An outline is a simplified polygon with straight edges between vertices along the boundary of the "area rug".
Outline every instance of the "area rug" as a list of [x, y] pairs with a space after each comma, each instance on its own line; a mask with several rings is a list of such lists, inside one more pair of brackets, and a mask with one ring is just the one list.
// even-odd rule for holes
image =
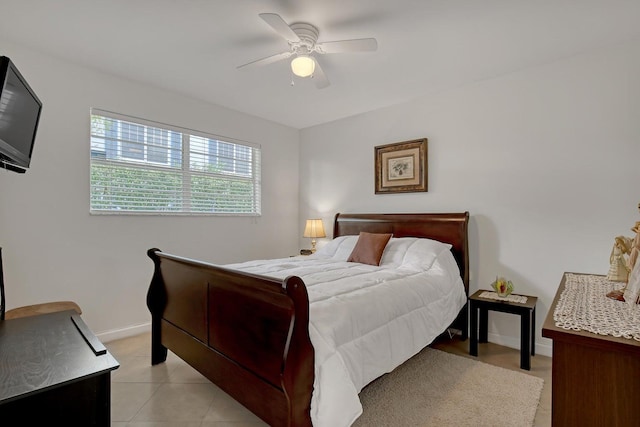
[[391, 427], [414, 426], [418, 427], [443, 426], [486, 426], [497, 427], [532, 426], [543, 386], [543, 379], [521, 372], [509, 370], [430, 348], [426, 348], [404, 364], [365, 387], [359, 395], [365, 412], [354, 422], [353, 427]]

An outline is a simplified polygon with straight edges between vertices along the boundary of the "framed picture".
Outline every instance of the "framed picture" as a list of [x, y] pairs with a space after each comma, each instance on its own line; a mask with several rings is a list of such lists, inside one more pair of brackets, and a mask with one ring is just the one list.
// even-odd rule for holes
[[427, 192], [427, 138], [414, 140], [384, 145], [375, 147], [375, 193]]

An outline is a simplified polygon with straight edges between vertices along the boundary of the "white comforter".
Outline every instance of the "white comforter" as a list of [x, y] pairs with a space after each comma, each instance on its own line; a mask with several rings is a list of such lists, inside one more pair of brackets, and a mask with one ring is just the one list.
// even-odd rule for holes
[[364, 386], [384, 373], [388, 373], [421, 350], [450, 325], [466, 301], [464, 288], [457, 265], [450, 251], [450, 246], [432, 240], [408, 238], [392, 239], [386, 247], [380, 267], [346, 261], [357, 240], [357, 236], [344, 236], [335, 239], [313, 255], [271, 260], [253, 261], [225, 266], [236, 269], [283, 279], [291, 275], [301, 276], [307, 286], [310, 303], [310, 317], [309, 334], [315, 350], [315, 379], [311, 407], [311, 416], [314, 427], [349, 427], [362, 412], [358, 394]]

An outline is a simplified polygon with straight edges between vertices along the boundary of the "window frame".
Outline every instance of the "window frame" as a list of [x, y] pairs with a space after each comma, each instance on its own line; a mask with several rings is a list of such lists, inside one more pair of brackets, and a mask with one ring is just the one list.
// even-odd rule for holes
[[[262, 204], [261, 152], [262, 148], [259, 144], [182, 127], [149, 120], [91, 107], [89, 118], [89, 210], [91, 215], [137, 215], [160, 216], [261, 216]], [[93, 204], [94, 191], [93, 174], [94, 163], [99, 166], [103, 165], [150, 171], [163, 170], [169, 172], [177, 172], [181, 177], [181, 186], [176, 187], [182, 196], [180, 210], [140, 210], [96, 209]], [[205, 177], [226, 179], [230, 182], [246, 182], [251, 184], [251, 212], [209, 211], [191, 210], [196, 201], [198, 193], [192, 190], [194, 178]], [[143, 127], [144, 137], [142, 142], [144, 149], [142, 160], [124, 155], [122, 143], [129, 142], [117, 137], [116, 158], [109, 158], [106, 146], [102, 150], [94, 145], [93, 121], [94, 115]], [[208, 144], [231, 144], [234, 153], [232, 158], [225, 158], [224, 161], [231, 161], [234, 172], [229, 172], [226, 166], [218, 172], [208, 172], [201, 169], [212, 163], [202, 162], [196, 165], [191, 160], [192, 153], [191, 144], [191, 137], [200, 139]], [[152, 140], [158, 136], [150, 133], [148, 127], [159, 129], [169, 135], [173, 132], [181, 135], [180, 142], [180, 156], [179, 167], [172, 167], [171, 143], [166, 145], [166, 163], [149, 160], [154, 154], [149, 154], [149, 146], [161, 146]], [[236, 162], [246, 162], [246, 153], [250, 153], [249, 168], [238, 168]], [[205, 152], [199, 153], [199, 157], [220, 160], [217, 156]], [[246, 173], [236, 172], [241, 169], [249, 171]], [[95, 154], [104, 152], [104, 157]]]

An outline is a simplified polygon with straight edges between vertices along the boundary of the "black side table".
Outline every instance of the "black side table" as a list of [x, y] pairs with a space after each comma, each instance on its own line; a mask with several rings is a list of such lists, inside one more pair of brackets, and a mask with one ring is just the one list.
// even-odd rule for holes
[[520, 303], [479, 297], [484, 292], [491, 292], [486, 290], [479, 290], [469, 297], [470, 317], [470, 345], [469, 354], [473, 356], [478, 356], [478, 342], [484, 343], [488, 342], [488, 310], [521, 315], [521, 352], [520, 365], [521, 369], [530, 370], [530, 355], [535, 355], [535, 310], [537, 301], [537, 297], [524, 295], [528, 300], [524, 303]]

